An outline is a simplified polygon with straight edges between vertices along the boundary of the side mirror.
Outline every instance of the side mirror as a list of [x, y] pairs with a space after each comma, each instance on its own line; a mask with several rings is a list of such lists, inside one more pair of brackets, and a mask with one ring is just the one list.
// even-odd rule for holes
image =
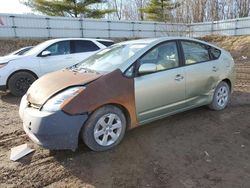
[[49, 51], [43, 51], [41, 54], [42, 57], [50, 56], [51, 54], [51, 52]]
[[150, 63], [146, 64], [142, 64], [139, 68], [139, 74], [143, 74], [155, 72], [157, 71], [157, 67], [156, 64]]

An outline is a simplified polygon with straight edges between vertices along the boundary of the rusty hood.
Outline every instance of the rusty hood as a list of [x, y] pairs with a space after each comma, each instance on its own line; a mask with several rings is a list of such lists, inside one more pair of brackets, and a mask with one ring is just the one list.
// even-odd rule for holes
[[34, 82], [29, 89], [27, 93], [27, 98], [29, 102], [33, 104], [40, 105], [44, 104], [49, 98], [58, 92], [70, 86], [79, 85], [83, 85], [95, 80], [102, 76], [102, 74], [94, 73], [84, 73], [76, 72], [68, 70], [64, 69], [66, 70], [61, 70], [56, 72], [50, 73], [43, 76]]

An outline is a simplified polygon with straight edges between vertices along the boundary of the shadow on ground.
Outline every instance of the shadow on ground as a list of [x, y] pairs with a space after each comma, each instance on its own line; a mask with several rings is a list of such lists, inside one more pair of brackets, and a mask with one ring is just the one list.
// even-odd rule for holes
[[9, 93], [5, 92], [0, 92], [0, 99], [5, 102], [11, 104], [15, 104], [19, 105], [20, 101], [21, 101], [21, 97], [16, 97]]

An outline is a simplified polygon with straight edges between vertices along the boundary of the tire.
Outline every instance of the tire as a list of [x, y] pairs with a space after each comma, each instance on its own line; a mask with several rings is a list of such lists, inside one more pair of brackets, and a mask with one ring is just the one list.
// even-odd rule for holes
[[24, 95], [27, 91], [30, 86], [36, 79], [37, 78], [33, 75], [31, 73], [22, 71], [23, 72], [19, 72], [15, 73], [9, 78], [8, 83], [8, 88], [13, 95], [19, 97]]
[[120, 143], [124, 136], [126, 129], [126, 120], [125, 116], [122, 111], [118, 108], [114, 106], [110, 105], [107, 105], [96, 110], [89, 118], [85, 124], [81, 132], [81, 135], [84, 142], [91, 150], [96, 151], [104, 151], [112, 148]]
[[229, 101], [230, 97], [230, 90], [229, 86], [226, 82], [222, 81], [223, 82], [220, 82], [216, 88], [214, 93], [212, 102], [209, 106], [210, 109], [215, 110], [217, 111], [222, 110], [226, 107]]

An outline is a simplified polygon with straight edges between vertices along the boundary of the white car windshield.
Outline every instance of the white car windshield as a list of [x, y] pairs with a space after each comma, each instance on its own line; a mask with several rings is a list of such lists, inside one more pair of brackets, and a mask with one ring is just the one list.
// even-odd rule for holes
[[136, 44], [122, 44], [114, 45], [110, 47], [100, 51], [87, 59], [74, 66], [74, 68], [79, 69], [86, 69], [93, 70], [99, 72], [110, 72], [118, 68], [127, 60], [131, 57], [138, 51], [146, 46], [147, 45], [143, 43], [140, 43]]

